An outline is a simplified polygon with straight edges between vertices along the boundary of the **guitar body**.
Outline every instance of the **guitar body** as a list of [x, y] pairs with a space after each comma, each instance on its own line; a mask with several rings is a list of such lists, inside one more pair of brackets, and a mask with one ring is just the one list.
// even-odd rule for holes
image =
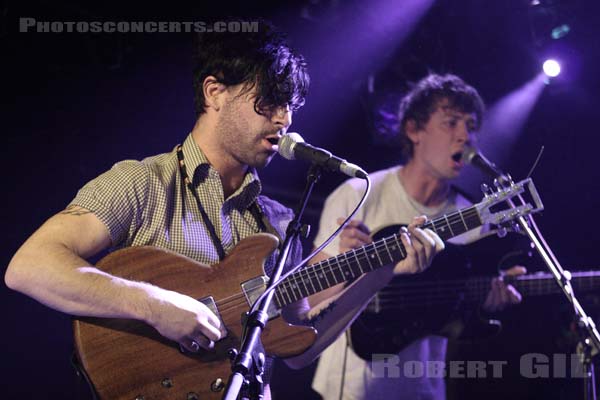
[[[523, 261], [526, 257], [523, 252], [517, 252], [509, 259], [505, 259], [500, 266], [499, 261], [521, 238], [513, 234], [501, 241], [494, 235], [468, 245], [456, 245], [446, 242], [446, 249], [435, 257], [432, 265], [421, 274], [397, 277], [387, 286], [375, 295], [367, 307], [357, 318], [350, 327], [350, 342], [355, 353], [365, 360], [372, 360], [373, 354], [396, 354], [414, 341], [429, 335], [439, 335], [450, 339], [483, 338], [497, 334], [500, 328], [498, 321], [482, 319], [477, 311], [483, 300], [474, 297], [467, 278], [483, 266], [487, 271], [496, 266], [504, 268]], [[392, 225], [373, 233], [374, 240], [400, 230], [400, 225]], [[489, 288], [490, 279], [485, 281], [488, 286], [479, 288], [479, 292], [485, 294]], [[503, 265], [507, 261], [511, 265]]]
[[[130, 280], [147, 282], [165, 289], [175, 291], [199, 299], [211, 296], [218, 305], [218, 312], [228, 332], [227, 337], [217, 342], [213, 351], [201, 351], [197, 354], [181, 353], [178, 344], [163, 337], [152, 327], [136, 320], [101, 318], [76, 318], [73, 323], [76, 352], [81, 365], [101, 399], [214, 399], [222, 398], [222, 391], [230, 374], [230, 362], [227, 352], [231, 347], [238, 349], [242, 333], [241, 316], [250, 309], [240, 287], [241, 283], [264, 274], [263, 267], [264, 260], [277, 247], [277, 238], [268, 234], [257, 234], [241, 241], [226, 259], [216, 265], [210, 267], [170, 251], [153, 247], [131, 247], [111, 253], [97, 264], [98, 268], [111, 274]], [[313, 344], [317, 333], [311, 328], [288, 325], [282, 318], [275, 318], [268, 323], [262, 335], [262, 341], [267, 354], [282, 357], [288, 357], [300, 354]]]
[[394, 310], [383, 311], [378, 313], [365, 311], [354, 321], [350, 328], [350, 343], [355, 353], [364, 360], [371, 361], [374, 354], [397, 354], [416, 340], [432, 335], [442, 336], [454, 340], [463, 340], [475, 338], [488, 338], [499, 333], [501, 326], [498, 321], [484, 319], [479, 316], [475, 309], [465, 305], [461, 306], [458, 300], [456, 303], [445, 306], [426, 307], [406, 309], [399, 307]]

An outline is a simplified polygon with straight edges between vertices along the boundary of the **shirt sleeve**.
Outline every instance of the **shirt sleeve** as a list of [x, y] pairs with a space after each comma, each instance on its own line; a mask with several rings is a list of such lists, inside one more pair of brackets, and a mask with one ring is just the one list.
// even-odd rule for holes
[[115, 164], [111, 169], [89, 182], [81, 188], [70, 204], [80, 206], [93, 212], [108, 228], [113, 246], [126, 242], [139, 225], [142, 218], [148, 195], [148, 171], [145, 165], [138, 161], [127, 160]]
[[[337, 222], [337, 218], [346, 218], [356, 206], [360, 200], [362, 192], [352, 184], [355, 180], [350, 180], [341, 185], [329, 195], [325, 202], [321, 215], [319, 225], [319, 229], [313, 243], [315, 248], [320, 245], [334, 233], [339, 226]], [[323, 251], [332, 256], [339, 254], [339, 234], [332, 241]], [[364, 216], [360, 208], [354, 218], [362, 220]]]

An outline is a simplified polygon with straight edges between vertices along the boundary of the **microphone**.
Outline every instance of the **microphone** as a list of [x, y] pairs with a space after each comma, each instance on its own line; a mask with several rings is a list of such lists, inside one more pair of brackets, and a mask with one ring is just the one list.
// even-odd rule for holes
[[291, 132], [283, 135], [278, 142], [278, 153], [284, 158], [290, 160], [298, 159], [310, 162], [332, 171], [339, 171], [351, 177], [366, 179], [368, 174], [363, 169], [356, 165], [348, 162], [344, 159], [334, 156], [331, 152], [311, 145], [305, 142], [303, 138], [297, 133]]
[[494, 178], [505, 178], [505, 174], [492, 162], [486, 158], [483, 154], [476, 149], [467, 145], [462, 155], [462, 161], [466, 164], [470, 164], [476, 167], [486, 174]]

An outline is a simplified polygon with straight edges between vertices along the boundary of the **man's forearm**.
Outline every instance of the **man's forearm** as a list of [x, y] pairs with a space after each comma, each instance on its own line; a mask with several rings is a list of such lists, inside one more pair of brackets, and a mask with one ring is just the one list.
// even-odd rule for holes
[[393, 266], [387, 266], [364, 275], [351, 284], [337, 295], [312, 308], [307, 316], [318, 331], [317, 339], [313, 346], [301, 355], [285, 360], [288, 365], [293, 368], [301, 368], [307, 365], [319, 356], [322, 351], [334, 341], [344, 331], [363, 309], [375, 293], [389, 283], [393, 275]]
[[107, 317], [133, 318], [147, 321], [149, 317], [148, 303], [153, 291], [159, 289], [148, 284], [130, 281], [110, 275], [99, 270], [61, 244], [38, 244], [34, 242], [19, 250], [11, 261], [5, 279], [8, 286], [27, 295], [56, 310], [75, 315]]

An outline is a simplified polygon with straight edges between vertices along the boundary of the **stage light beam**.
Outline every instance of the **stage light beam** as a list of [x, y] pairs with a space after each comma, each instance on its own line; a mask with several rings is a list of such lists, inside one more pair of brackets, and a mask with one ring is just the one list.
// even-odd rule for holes
[[[540, 71], [537, 75], [527, 82], [508, 93], [491, 105], [485, 115], [481, 131], [475, 138], [478, 146], [487, 157], [492, 160], [502, 169], [508, 173], [515, 174], [510, 161], [518, 152], [515, 146], [525, 129], [528, 120], [545, 87], [546, 75]], [[483, 179], [488, 179], [478, 171], [472, 168], [466, 168], [458, 181], [459, 186], [465, 188], [477, 188]], [[523, 156], [530, 158], [533, 163], [536, 154], [528, 154]]]

